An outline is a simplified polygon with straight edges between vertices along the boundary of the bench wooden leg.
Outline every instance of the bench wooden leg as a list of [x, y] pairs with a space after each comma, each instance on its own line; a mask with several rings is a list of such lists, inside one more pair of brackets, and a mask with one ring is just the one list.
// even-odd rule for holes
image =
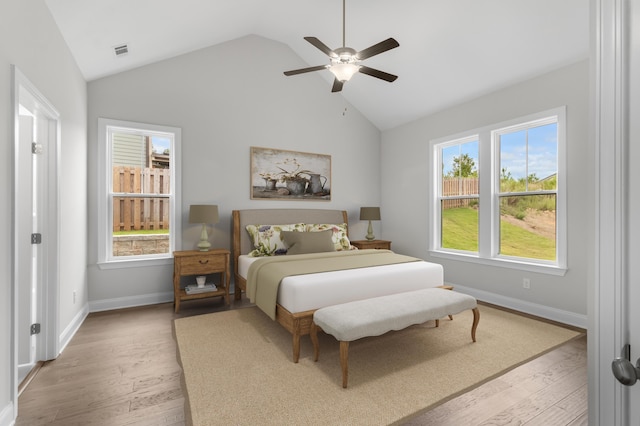
[[472, 329], [471, 333], [473, 342], [476, 342], [476, 329], [479, 322], [480, 316], [479, 310], [476, 306], [476, 308], [473, 308], [473, 320]]
[[293, 361], [294, 363], [298, 363], [299, 359], [300, 349], [300, 334], [295, 332], [292, 336], [293, 356]]
[[348, 376], [348, 355], [349, 341], [340, 341], [340, 360], [342, 371], [342, 384], [343, 388], [347, 388]]
[[313, 345], [314, 353], [314, 361], [317, 362], [319, 358], [319, 343], [317, 335], [317, 329], [318, 327], [312, 322], [310, 330], [310, 337]]

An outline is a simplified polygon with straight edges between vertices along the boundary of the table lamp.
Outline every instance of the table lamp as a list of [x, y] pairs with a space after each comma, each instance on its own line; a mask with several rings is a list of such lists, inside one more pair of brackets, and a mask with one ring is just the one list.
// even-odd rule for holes
[[218, 209], [218, 205], [191, 205], [189, 215], [189, 223], [197, 223], [202, 224], [202, 229], [199, 243], [198, 244], [199, 251], [208, 251], [211, 246], [210, 242], [208, 240], [207, 227], [206, 229], [207, 224], [213, 224], [219, 222]]
[[381, 220], [380, 213], [380, 207], [361, 207], [360, 212], [360, 220], [369, 220], [368, 228], [368, 232], [365, 238], [370, 241], [375, 239], [375, 235], [373, 234], [373, 230], [371, 220]]

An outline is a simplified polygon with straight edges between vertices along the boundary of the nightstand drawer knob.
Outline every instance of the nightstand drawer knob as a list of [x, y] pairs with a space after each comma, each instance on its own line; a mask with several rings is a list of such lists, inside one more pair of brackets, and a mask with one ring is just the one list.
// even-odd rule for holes
[[199, 260], [199, 263], [205, 265], [203, 264], [207, 264], [209, 261], [208, 259], [206, 260]]

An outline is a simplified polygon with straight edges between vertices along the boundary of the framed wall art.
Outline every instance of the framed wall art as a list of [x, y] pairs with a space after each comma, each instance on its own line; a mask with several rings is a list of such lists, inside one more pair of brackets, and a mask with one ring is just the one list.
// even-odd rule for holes
[[289, 200], [318, 200], [327, 201], [331, 200], [331, 156], [327, 155], [311, 153], [256, 147], [251, 147], [250, 179], [251, 185], [250, 191], [252, 199]]

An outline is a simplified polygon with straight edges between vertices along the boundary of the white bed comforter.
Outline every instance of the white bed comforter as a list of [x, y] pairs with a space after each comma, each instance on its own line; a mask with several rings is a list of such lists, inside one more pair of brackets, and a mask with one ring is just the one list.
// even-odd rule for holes
[[[357, 300], [439, 286], [444, 284], [443, 269], [441, 265], [424, 261], [405, 263], [311, 274], [287, 277], [282, 280], [279, 287], [277, 300], [279, 304], [290, 312], [294, 313], [306, 311]], [[246, 279], [250, 265], [259, 258], [240, 255], [238, 261], [238, 273]]]

